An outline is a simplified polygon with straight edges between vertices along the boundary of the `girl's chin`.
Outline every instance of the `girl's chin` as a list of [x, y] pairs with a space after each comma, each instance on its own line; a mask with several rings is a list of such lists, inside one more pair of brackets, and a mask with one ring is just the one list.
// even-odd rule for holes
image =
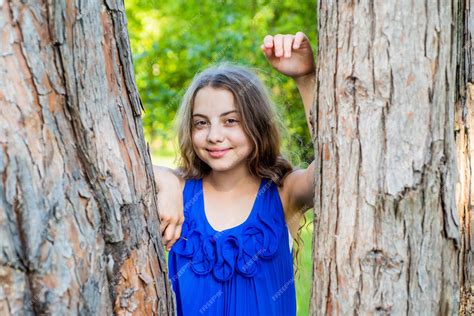
[[218, 171], [224, 171], [230, 169], [231, 169], [231, 165], [230, 167], [228, 163], [220, 162], [222, 161], [217, 162], [213, 161], [209, 161], [205, 162], [211, 167], [211, 169]]
[[223, 172], [229, 171], [235, 169], [239, 167], [239, 164], [228, 161], [218, 160], [220, 161], [207, 161], [205, 162], [209, 165], [212, 170], [212, 171]]

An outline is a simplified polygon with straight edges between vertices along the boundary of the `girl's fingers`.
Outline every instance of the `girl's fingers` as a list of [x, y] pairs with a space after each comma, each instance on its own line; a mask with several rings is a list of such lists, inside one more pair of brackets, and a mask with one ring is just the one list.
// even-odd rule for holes
[[297, 32], [295, 35], [293, 45], [293, 49], [298, 49], [301, 45], [301, 44], [305, 38], [305, 34], [301, 32]]
[[162, 218], [160, 215], [160, 232], [162, 236], [166, 228], [169, 224], [169, 219], [164, 216]]
[[269, 35], [266, 35], [264, 38], [264, 43], [263, 45], [267, 48], [272, 48], [273, 46], [273, 36]]
[[292, 55], [292, 50], [301, 48], [303, 42], [307, 39], [306, 35], [302, 32], [298, 32], [294, 35], [289, 34], [287, 35], [278, 34], [274, 36], [268, 35], [264, 36], [264, 41], [261, 47], [262, 50], [268, 59], [272, 62], [276, 58], [282, 58], [280, 57], [290, 58]]
[[163, 237], [163, 244], [167, 245], [167, 249], [169, 250], [168, 244], [170, 243], [175, 235], [175, 231], [176, 229], [175, 225], [170, 224], [166, 229], [166, 230]]
[[271, 60], [273, 57], [272, 52], [272, 48], [268, 48], [263, 44], [262, 43], [261, 48], [265, 55], [268, 60]]
[[167, 244], [167, 249], [171, 249], [172, 247], [177, 241], [180, 237], [181, 235], [182, 227], [180, 226], [178, 226], [175, 231], [173, 239]]
[[283, 55], [283, 36], [280, 34], [278, 34], [274, 36], [274, 46], [275, 56], [278, 57], [282, 57]]
[[292, 35], [285, 35], [283, 39], [283, 43], [284, 57], [287, 58], [291, 57], [291, 53], [293, 42], [294, 36]]

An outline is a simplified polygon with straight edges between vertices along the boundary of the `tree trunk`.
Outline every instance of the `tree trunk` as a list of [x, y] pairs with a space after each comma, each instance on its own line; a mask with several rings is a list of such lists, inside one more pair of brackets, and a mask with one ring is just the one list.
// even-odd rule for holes
[[316, 137], [315, 157], [316, 163], [314, 262], [311, 312], [318, 315], [329, 314], [343, 315], [364, 314], [454, 315], [458, 313], [460, 284], [459, 279], [461, 237], [459, 217], [456, 207], [455, 184], [457, 180], [454, 129], [457, 1], [382, 1], [364, 0], [353, 2], [320, 0], [318, 5], [319, 37], [315, 117]]
[[457, 161], [459, 173], [459, 178], [457, 186], [457, 205], [460, 216], [462, 238], [461, 239], [461, 272], [460, 276], [461, 290], [461, 300], [460, 315], [474, 315], [474, 197], [472, 192], [474, 179], [473, 175], [474, 147], [474, 111], [474, 61], [474, 6], [469, 0], [459, 1], [458, 26], [459, 30], [457, 39], [458, 49], [457, 97], [455, 107], [455, 122]]
[[135, 84], [125, 15], [122, 1], [0, 1], [0, 250], [0, 314], [50, 314], [54, 315], [91, 314], [174, 314], [173, 295], [166, 276], [167, 271], [159, 231], [152, 166], [141, 122], [141, 103]]

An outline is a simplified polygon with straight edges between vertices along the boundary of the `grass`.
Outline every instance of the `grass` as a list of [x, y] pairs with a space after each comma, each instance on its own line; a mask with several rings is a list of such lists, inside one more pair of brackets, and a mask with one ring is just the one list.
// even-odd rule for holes
[[305, 215], [307, 224], [301, 229], [301, 237], [303, 241], [303, 246], [300, 245], [299, 264], [299, 273], [295, 277], [295, 282], [297, 301], [297, 315], [309, 315], [309, 306], [312, 283], [312, 271], [313, 267], [312, 252], [313, 219], [313, 209], [307, 211]]
[[[295, 282], [297, 301], [297, 316], [309, 315], [309, 302], [311, 293], [312, 279], [312, 245], [313, 223], [313, 214], [312, 210], [308, 210], [305, 215], [307, 224], [305, 226], [301, 231], [301, 237], [304, 243], [300, 245], [299, 264], [299, 274], [295, 276]], [[173, 153], [154, 150], [152, 152], [152, 158], [153, 164], [174, 168], [175, 168], [175, 157]], [[168, 259], [168, 252], [165, 250], [166, 260]]]

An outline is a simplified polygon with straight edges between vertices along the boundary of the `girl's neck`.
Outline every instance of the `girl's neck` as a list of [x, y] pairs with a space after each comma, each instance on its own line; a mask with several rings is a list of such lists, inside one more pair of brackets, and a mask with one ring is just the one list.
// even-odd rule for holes
[[216, 171], [212, 170], [209, 175], [205, 176], [205, 181], [213, 187], [216, 191], [227, 192], [239, 187], [247, 186], [254, 183], [259, 183], [260, 179], [256, 177], [251, 175], [246, 166], [243, 168], [236, 168], [232, 170], [222, 171]]

